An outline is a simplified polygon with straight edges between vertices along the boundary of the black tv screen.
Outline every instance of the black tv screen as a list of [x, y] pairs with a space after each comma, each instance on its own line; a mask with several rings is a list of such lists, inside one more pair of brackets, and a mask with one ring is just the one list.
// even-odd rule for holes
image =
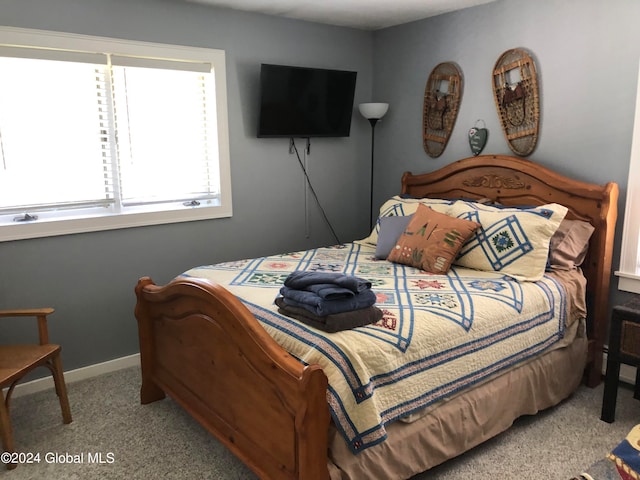
[[356, 78], [357, 72], [277, 65], [262, 64], [260, 77], [261, 95], [259, 116], [258, 137], [349, 137], [352, 115]]

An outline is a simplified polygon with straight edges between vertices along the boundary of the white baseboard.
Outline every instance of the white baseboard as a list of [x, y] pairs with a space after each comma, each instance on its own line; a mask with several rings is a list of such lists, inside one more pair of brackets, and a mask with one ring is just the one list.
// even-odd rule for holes
[[[67, 384], [82, 380], [88, 379], [100, 375], [135, 366], [140, 364], [140, 354], [132, 355], [68, 371], [64, 373], [65, 381]], [[49, 374], [47, 377], [34, 380], [17, 385], [12, 395], [14, 397], [25, 395], [53, 388], [54, 384], [52, 378]]]

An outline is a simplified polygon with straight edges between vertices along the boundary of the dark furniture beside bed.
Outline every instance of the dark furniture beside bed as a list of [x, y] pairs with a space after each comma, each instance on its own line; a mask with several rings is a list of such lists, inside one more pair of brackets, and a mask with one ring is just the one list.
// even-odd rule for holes
[[[319, 364], [303, 365], [278, 345], [241, 301], [219, 284], [196, 278], [177, 278], [165, 286], [156, 286], [150, 278], [142, 277], [136, 287], [137, 302], [135, 314], [138, 320], [142, 371], [141, 401], [146, 404], [170, 396], [263, 479], [324, 480], [343, 477], [333, 460], [342, 446], [330, 446], [331, 416], [326, 402], [327, 378]], [[607, 327], [609, 287], [618, 192], [616, 183], [597, 185], [568, 178], [528, 160], [503, 155], [482, 155], [453, 162], [437, 171], [421, 175], [405, 174], [402, 179], [402, 193], [417, 197], [491, 199], [504, 205], [542, 205], [554, 202], [568, 207], [567, 218], [586, 221], [595, 227], [583, 267], [587, 283], [587, 305], [588, 365], [584, 373], [580, 356], [587, 349], [583, 342], [572, 358], [556, 350], [539, 360], [548, 367], [546, 381], [553, 382], [554, 368], [573, 370], [578, 382], [583, 373], [588, 386], [596, 386], [601, 380], [602, 349]], [[505, 429], [520, 415], [536, 412], [520, 406], [520, 385], [531, 384], [522, 369], [516, 369], [460, 394], [425, 417], [430, 426], [417, 422], [395, 428], [402, 434], [422, 428], [422, 444], [406, 443], [417, 449], [437, 445], [428, 452], [435, 457], [423, 470], [465, 451]], [[438, 412], [460, 405], [460, 410], [448, 410], [447, 415], [465, 415], [464, 405], [473, 402], [487, 406], [478, 425], [464, 431], [447, 428], [446, 419], [437, 416]], [[572, 386], [538, 405], [538, 409], [553, 405], [570, 394]], [[491, 411], [496, 397], [510, 398], [509, 410]], [[395, 478], [408, 478], [418, 471], [405, 470], [391, 474]], [[496, 390], [478, 400], [479, 390], [495, 385]], [[371, 448], [381, 447], [380, 456], [394, 455], [385, 451], [386, 441]], [[521, 383], [512, 382], [519, 374]], [[366, 459], [367, 451], [357, 454]]]
[[[615, 413], [620, 369], [620, 365], [623, 364], [640, 367], [640, 295], [635, 295], [630, 301], [622, 305], [613, 306], [609, 338], [609, 346], [601, 418], [605, 422], [612, 423], [615, 419]], [[640, 399], [640, 369], [638, 369], [636, 375], [634, 398]]]

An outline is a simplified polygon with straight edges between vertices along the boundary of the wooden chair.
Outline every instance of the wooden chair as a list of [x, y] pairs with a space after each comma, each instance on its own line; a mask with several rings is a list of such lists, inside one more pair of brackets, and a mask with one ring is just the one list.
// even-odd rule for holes
[[[44, 366], [51, 371], [62, 411], [63, 421], [66, 425], [71, 422], [72, 418], [63, 373], [60, 354], [61, 346], [49, 343], [47, 323], [47, 316], [54, 312], [54, 308], [42, 308], [40, 309], [16, 310], [0, 310], [0, 317], [36, 317], [38, 322], [39, 344], [19, 345], [0, 345], [0, 391], [2, 395], [0, 403], [0, 434], [4, 451], [9, 452], [15, 452], [15, 448], [9, 414], [9, 407], [11, 395], [17, 383], [28, 373], [37, 367]], [[7, 468], [12, 469], [16, 467], [17, 463], [7, 463]], [[3, 391], [8, 387], [5, 397]]]

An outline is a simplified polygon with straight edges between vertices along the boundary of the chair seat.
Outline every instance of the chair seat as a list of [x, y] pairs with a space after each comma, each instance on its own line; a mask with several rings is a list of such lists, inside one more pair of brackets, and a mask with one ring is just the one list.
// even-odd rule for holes
[[26, 374], [27, 372], [44, 363], [55, 354], [60, 351], [61, 347], [55, 344], [48, 344], [44, 345], [0, 345], [0, 386], [5, 386], [9, 385]]

